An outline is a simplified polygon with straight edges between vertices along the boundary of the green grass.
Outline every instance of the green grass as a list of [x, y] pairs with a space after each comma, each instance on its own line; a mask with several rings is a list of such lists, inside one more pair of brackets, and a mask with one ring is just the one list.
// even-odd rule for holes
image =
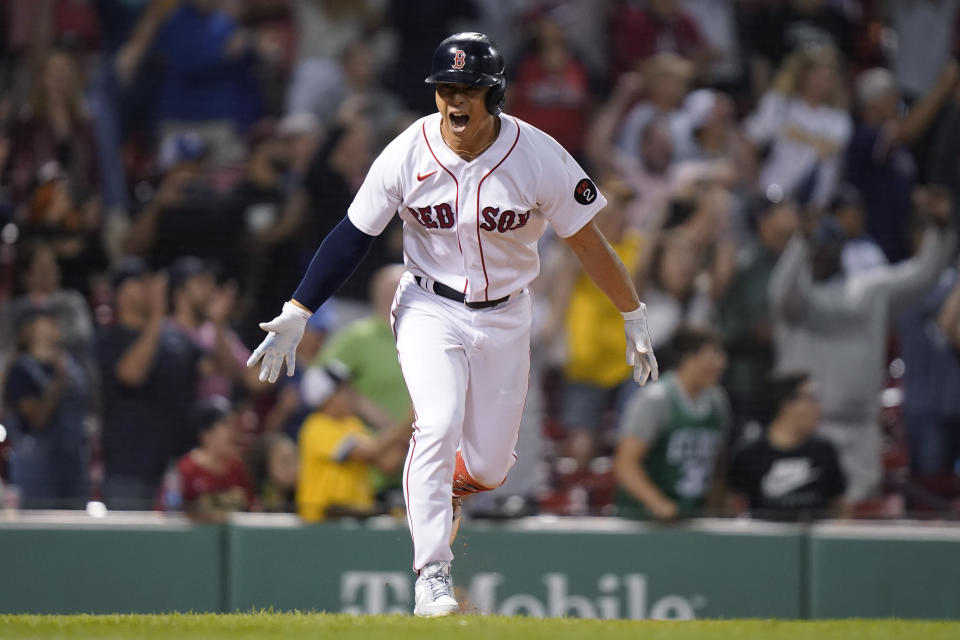
[[791, 621], [739, 620], [673, 622], [558, 619], [541, 620], [528, 618], [488, 616], [461, 616], [427, 620], [404, 616], [352, 616], [340, 614], [278, 614], [260, 613], [227, 615], [205, 614], [79, 616], [26, 616], [0, 615], [0, 640], [67, 638], [72, 639], [200, 639], [283, 638], [287, 640], [310, 638], [385, 640], [429, 639], [460, 640], [486, 639], [501, 640], [554, 640], [604, 638], [639, 640], [861, 640], [888, 639], [953, 640], [960, 637], [960, 622], [938, 622], [891, 620]]

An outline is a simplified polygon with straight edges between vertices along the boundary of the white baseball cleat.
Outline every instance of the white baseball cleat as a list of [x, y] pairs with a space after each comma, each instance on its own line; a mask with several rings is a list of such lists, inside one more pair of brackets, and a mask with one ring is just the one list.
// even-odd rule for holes
[[415, 604], [414, 615], [424, 617], [444, 616], [459, 612], [459, 605], [454, 595], [452, 580], [450, 572], [450, 562], [443, 561], [429, 564], [421, 570], [415, 585]]

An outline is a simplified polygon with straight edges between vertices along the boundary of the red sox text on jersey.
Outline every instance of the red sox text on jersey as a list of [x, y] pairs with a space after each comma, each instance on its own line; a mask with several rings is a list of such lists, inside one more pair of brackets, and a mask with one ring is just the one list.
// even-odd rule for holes
[[386, 147], [375, 162], [349, 210], [350, 219], [362, 232], [378, 235], [397, 211], [404, 222], [404, 246], [408, 270], [464, 292], [467, 302], [493, 300], [517, 292], [530, 283], [540, 270], [536, 244], [549, 222], [560, 237], [568, 237], [587, 224], [606, 202], [573, 158], [548, 135], [510, 116], [502, 115], [499, 137], [482, 155], [468, 163], [454, 153], [441, 139], [439, 113], [418, 120]]

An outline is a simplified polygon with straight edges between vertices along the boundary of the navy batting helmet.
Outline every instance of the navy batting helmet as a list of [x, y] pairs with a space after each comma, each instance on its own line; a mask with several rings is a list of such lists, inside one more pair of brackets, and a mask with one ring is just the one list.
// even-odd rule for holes
[[491, 87], [485, 99], [487, 110], [495, 116], [502, 111], [505, 96], [506, 82], [503, 58], [496, 44], [484, 34], [473, 32], [464, 32], [452, 35], [441, 42], [434, 54], [431, 75], [425, 79], [425, 83], [456, 83], [469, 85], [475, 87]]

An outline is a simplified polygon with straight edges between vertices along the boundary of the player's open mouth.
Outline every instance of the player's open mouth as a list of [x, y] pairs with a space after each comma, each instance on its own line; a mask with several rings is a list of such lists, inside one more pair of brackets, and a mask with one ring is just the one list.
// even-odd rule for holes
[[451, 128], [454, 133], [462, 133], [465, 129], [469, 120], [469, 115], [465, 114], [450, 114], [449, 117]]

